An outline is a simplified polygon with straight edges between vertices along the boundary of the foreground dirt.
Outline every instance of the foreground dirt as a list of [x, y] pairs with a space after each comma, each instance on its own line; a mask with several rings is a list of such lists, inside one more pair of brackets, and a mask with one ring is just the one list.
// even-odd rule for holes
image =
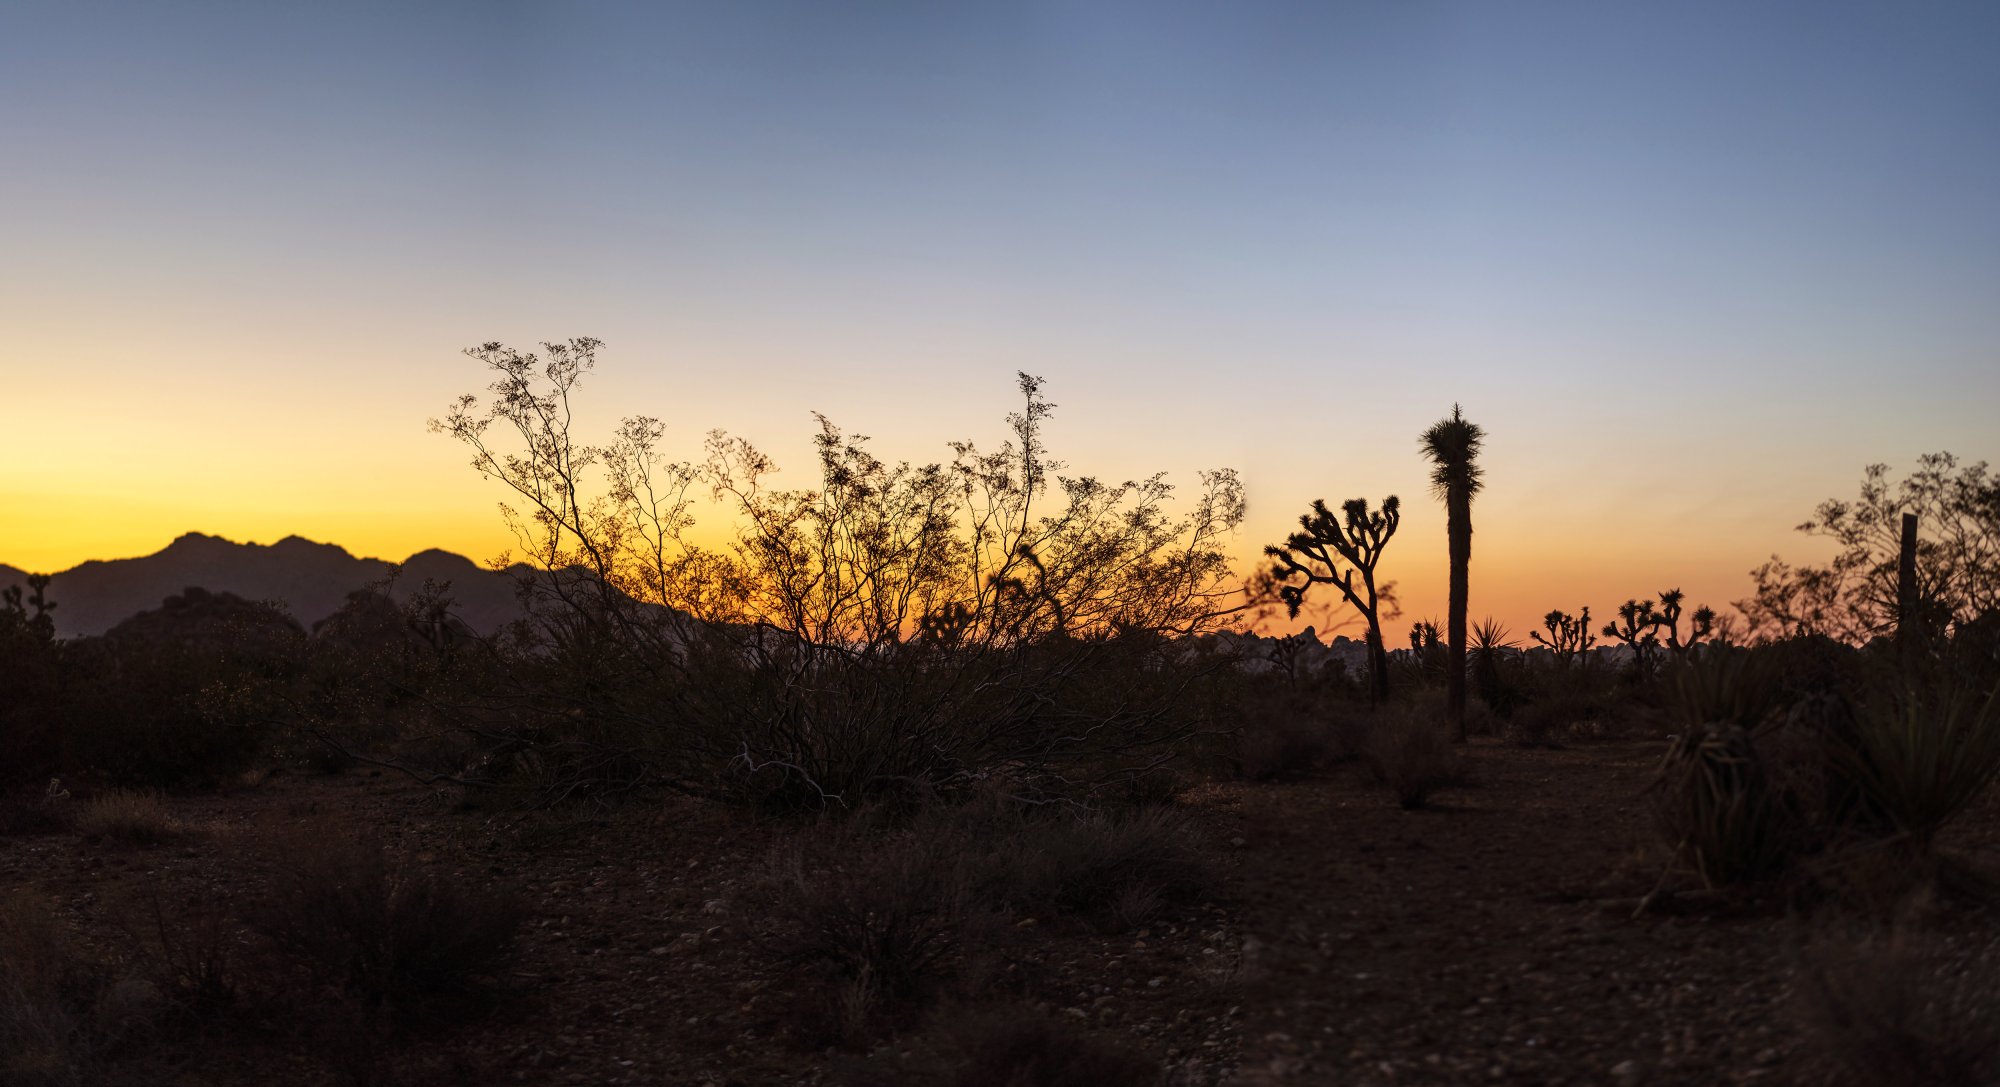
[[[1015, 1006], [1113, 1038], [1161, 1061], [1169, 1084], [1653, 1083], [1818, 1082], [1823, 1072], [1797, 1023], [1795, 977], [1824, 918], [1802, 920], [1775, 903], [1722, 908], [1697, 896], [1668, 899], [1669, 911], [1634, 912], [1659, 879], [1642, 795], [1660, 744], [1599, 744], [1549, 752], [1475, 743], [1469, 750], [1470, 785], [1441, 794], [1436, 810], [1402, 812], [1383, 788], [1351, 769], [1284, 783], [1202, 785], [1179, 800], [1203, 828], [1223, 883], [1219, 894], [1136, 931], [1109, 934], [1056, 918], [1018, 917], [979, 992], [962, 996]], [[521, 895], [529, 915], [505, 1002], [487, 1018], [405, 1032], [373, 1052], [338, 1023], [296, 1023], [253, 1007], [286, 996], [245, 983], [238, 1008], [220, 1022], [160, 1025], [110, 1066], [123, 1082], [195, 1084], [331, 1083], [362, 1074], [410, 1084], [788, 1084], [905, 1082], [935, 1054], [934, 1037], [921, 1021], [871, 1051], [803, 1050], [787, 1038], [786, 1001], [800, 982], [773, 968], [741, 892], [772, 847], [797, 829], [690, 802], [535, 818], [458, 810], [456, 795], [380, 774], [275, 779], [250, 792], [170, 801], [190, 832], [166, 846], [113, 847], [66, 832], [0, 838], [0, 887], [38, 887], [93, 956], [136, 978], [160, 963], [152, 902], [175, 924], [204, 915], [235, 917], [262, 899], [283, 853], [329, 834], [374, 837], [405, 858]], [[1991, 916], [1954, 908], [1925, 919], [1941, 940], [1980, 962], [1998, 962]], [[1946, 843], [1973, 866], [2000, 871], [2000, 820], [1989, 803]], [[246, 976], [258, 961], [257, 939], [245, 928], [230, 935]]]

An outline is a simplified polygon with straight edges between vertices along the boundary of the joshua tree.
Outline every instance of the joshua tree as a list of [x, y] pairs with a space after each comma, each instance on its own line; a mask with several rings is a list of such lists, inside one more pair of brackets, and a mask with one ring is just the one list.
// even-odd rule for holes
[[1659, 646], [1657, 629], [1664, 624], [1661, 615], [1655, 611], [1651, 599], [1641, 600], [1628, 600], [1618, 608], [1618, 620], [1605, 624], [1603, 636], [1622, 642], [1631, 648], [1634, 654], [1636, 675], [1644, 676], [1650, 673], [1649, 660], [1651, 651]]
[[1427, 683], [1435, 677], [1443, 674], [1449, 663], [1441, 632], [1434, 619], [1414, 622], [1409, 637], [1413, 664]]
[[1543, 619], [1548, 633], [1546, 637], [1539, 631], [1530, 631], [1530, 638], [1553, 651], [1559, 668], [1567, 668], [1571, 659], [1581, 654], [1588, 654], [1597, 637], [1590, 627], [1590, 609], [1585, 605], [1577, 616], [1571, 616], [1559, 609], [1552, 609]]
[[1705, 605], [1697, 607], [1691, 617], [1692, 630], [1686, 642], [1682, 641], [1680, 635], [1680, 621], [1683, 609], [1684, 592], [1679, 587], [1661, 592], [1659, 606], [1654, 618], [1655, 628], [1666, 630], [1666, 646], [1675, 657], [1683, 657], [1697, 643], [1707, 638], [1714, 630], [1717, 617], [1713, 609]]
[[[1379, 701], [1388, 693], [1388, 671], [1381, 627], [1381, 606], [1389, 587], [1378, 587], [1374, 573], [1388, 542], [1400, 523], [1400, 500], [1393, 495], [1384, 499], [1378, 511], [1370, 512], [1366, 498], [1348, 499], [1337, 517], [1322, 500], [1314, 500], [1310, 512], [1300, 517], [1301, 530], [1289, 536], [1283, 545], [1266, 547], [1265, 553], [1277, 561], [1272, 573], [1290, 615], [1295, 618], [1311, 585], [1321, 583], [1336, 586], [1365, 621], [1371, 698]], [[1293, 575], [1303, 575], [1304, 583], [1288, 584]]]
[[1432, 465], [1433, 491], [1446, 506], [1450, 564], [1447, 630], [1450, 664], [1448, 672], [1448, 710], [1457, 723], [1459, 740], [1466, 740], [1466, 675], [1468, 576], [1472, 531], [1469, 511], [1473, 497], [1482, 489], [1482, 470], [1476, 462], [1485, 434], [1482, 428], [1463, 419], [1459, 406], [1454, 404], [1452, 416], [1434, 424], [1420, 436], [1420, 449]]

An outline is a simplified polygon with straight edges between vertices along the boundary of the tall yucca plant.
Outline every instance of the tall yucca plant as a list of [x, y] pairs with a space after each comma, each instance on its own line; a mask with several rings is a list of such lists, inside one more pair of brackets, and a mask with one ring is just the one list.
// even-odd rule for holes
[[1476, 463], [1485, 435], [1483, 428], [1464, 419], [1456, 403], [1451, 416], [1432, 425], [1420, 436], [1420, 449], [1432, 465], [1433, 492], [1446, 506], [1449, 549], [1448, 651], [1450, 664], [1448, 679], [1448, 711], [1456, 723], [1459, 741], [1466, 740], [1466, 679], [1468, 576], [1472, 532], [1470, 514], [1471, 499], [1483, 488], [1483, 469]]

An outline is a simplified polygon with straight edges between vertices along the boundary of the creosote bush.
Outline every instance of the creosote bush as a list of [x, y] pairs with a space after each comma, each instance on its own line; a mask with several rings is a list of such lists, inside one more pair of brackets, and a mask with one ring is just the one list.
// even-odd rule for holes
[[[926, 464], [881, 461], [863, 439], [820, 419], [817, 484], [792, 491], [772, 488], [773, 461], [745, 441], [714, 433], [700, 462], [667, 461], [659, 422], [628, 418], [605, 445], [584, 445], [572, 432], [572, 399], [600, 344], [583, 338], [529, 355], [492, 343], [470, 351], [495, 377], [489, 402], [467, 395], [433, 426], [471, 449], [475, 469], [507, 486], [520, 507], [507, 512], [525, 557], [541, 572], [527, 589], [535, 615], [508, 689], [466, 715], [488, 746], [534, 774], [507, 779], [551, 798], [663, 788], [769, 808], [854, 807], [883, 792], [962, 793], [998, 767], [1051, 793], [1086, 794], [1162, 769], [1203, 725], [1190, 691], [1218, 668], [1184, 640], [1228, 623], [1233, 585], [1224, 546], [1243, 515], [1242, 489], [1231, 471], [1204, 472], [1192, 501], [1172, 512], [1173, 487], [1160, 475], [1118, 483], [1066, 471], [1044, 444], [1052, 409], [1037, 378], [1020, 375], [1021, 409], [1007, 418], [1012, 437], [991, 451], [953, 441], [948, 459]], [[686, 533], [704, 496], [735, 536], [722, 547], [695, 541]]]

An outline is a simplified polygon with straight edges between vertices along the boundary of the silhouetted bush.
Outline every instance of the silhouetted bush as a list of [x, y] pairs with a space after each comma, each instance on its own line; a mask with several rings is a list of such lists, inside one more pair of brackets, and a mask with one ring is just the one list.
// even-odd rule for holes
[[800, 837], [778, 851], [753, 895], [769, 926], [764, 942], [779, 963], [812, 980], [798, 992], [792, 1008], [792, 1029], [807, 1045], [854, 1044], [873, 1036], [884, 1023], [920, 1004], [953, 975], [972, 906], [970, 860], [953, 834], [898, 832], [879, 838], [857, 825]]
[[71, 944], [44, 899], [23, 889], [0, 894], [0, 1082], [25, 1087], [68, 1087], [94, 1083], [105, 1035], [93, 1012], [101, 984], [99, 977], [71, 949]]
[[1954, 678], [1940, 678], [1920, 685], [1898, 680], [1882, 681], [1854, 710], [1851, 728], [1829, 736], [1832, 769], [1858, 793], [1866, 812], [1913, 841], [1919, 851], [1927, 850], [1938, 831], [1968, 808], [1991, 784], [2000, 768], [2000, 692], [1970, 689]]
[[1112, 928], [1127, 929], [1147, 924], [1169, 906], [1196, 900], [1211, 887], [1215, 878], [1201, 851], [1194, 825], [1182, 814], [1158, 808], [1133, 811], [1061, 811], [1015, 816], [1010, 823], [985, 823], [985, 833], [973, 836], [967, 847], [985, 857], [976, 870], [981, 897], [1023, 913], [1078, 915]]
[[260, 929], [313, 975], [354, 995], [368, 1007], [386, 1007], [405, 1015], [460, 1008], [469, 999], [490, 995], [494, 970], [505, 960], [522, 916], [513, 897], [490, 888], [466, 886], [453, 877], [392, 862], [379, 848], [354, 843], [334, 835], [286, 850], [274, 875], [274, 897], [255, 919]]
[[[1224, 625], [1233, 586], [1222, 541], [1243, 517], [1242, 490], [1230, 471], [1203, 473], [1199, 494], [1179, 517], [1167, 511], [1172, 488], [1159, 476], [1117, 484], [1064, 474], [1043, 443], [1051, 411], [1037, 379], [1021, 375], [1022, 410], [1008, 417], [1012, 438], [992, 453], [952, 442], [950, 460], [923, 465], [883, 463], [858, 439], [821, 418], [815, 488], [772, 490], [770, 459], [742, 440], [712, 436], [702, 463], [668, 463], [657, 450], [664, 433], [656, 420], [629, 418], [608, 445], [586, 448], [572, 438], [567, 404], [598, 343], [548, 344], [546, 358], [488, 344], [469, 352], [497, 376], [488, 405], [466, 396], [435, 427], [470, 446], [479, 470], [507, 485], [524, 508], [508, 518], [539, 574], [527, 585], [534, 643], [477, 718], [476, 732], [498, 760], [492, 780], [540, 788], [539, 799], [663, 788], [782, 809], [859, 803], [878, 793], [963, 791], [1002, 766], [1024, 788], [1087, 792], [1160, 770], [1204, 723], [1189, 688], [1219, 665], [1183, 639]], [[695, 486], [708, 490], [734, 520], [736, 542], [718, 549], [685, 540]]]
[[1557, 748], [1573, 741], [1593, 724], [1601, 720], [1605, 712], [1604, 699], [1586, 692], [1564, 692], [1535, 700], [1515, 710], [1502, 729], [1504, 739], [1521, 746]]
[[1462, 760], [1452, 740], [1454, 728], [1437, 707], [1421, 704], [1385, 708], [1372, 731], [1367, 755], [1376, 777], [1388, 786], [1404, 809], [1423, 808], [1438, 789], [1463, 783]]
[[1829, 942], [1815, 948], [1799, 977], [1800, 1010], [1819, 1064], [1835, 1081], [1859, 1085], [1908, 1084], [1973, 1087], [2000, 1081], [2000, 1009], [1990, 988], [1982, 988], [1959, 956], [1927, 954], [1902, 937], [1885, 940]]
[[1267, 712], [1246, 717], [1229, 736], [1230, 766], [1235, 776], [1252, 781], [1263, 781], [1306, 774], [1324, 768], [1341, 760], [1347, 753], [1332, 719], [1300, 712]]
[[969, 1014], [949, 1024], [943, 1032], [949, 1041], [953, 1064], [936, 1082], [958, 1087], [1151, 1087], [1160, 1080], [1160, 1063], [1113, 1041], [1020, 1007]]
[[53, 603], [46, 598], [47, 577], [31, 576], [31, 592], [25, 595], [18, 585], [0, 591], [0, 747], [9, 757], [0, 761], [0, 790], [43, 781], [64, 769], [62, 758], [63, 710], [68, 676], [62, 666], [62, 646], [54, 638]]

